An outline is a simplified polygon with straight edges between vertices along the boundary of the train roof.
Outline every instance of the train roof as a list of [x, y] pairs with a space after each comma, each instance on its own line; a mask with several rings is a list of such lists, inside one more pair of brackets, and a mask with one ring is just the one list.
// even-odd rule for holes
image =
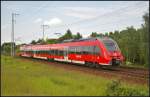
[[72, 39], [64, 40], [63, 42], [59, 42], [61, 43], [74, 42], [87, 41], [99, 40], [103, 41], [101, 40], [114, 40], [109, 37], [94, 37], [92, 38], [84, 38], [76, 39]]
[[89, 38], [75, 39], [66, 40], [60, 43], [54, 44], [37, 44], [33, 45], [33, 44], [26, 45], [22, 45], [20, 48], [20, 50], [32, 50], [30, 49], [34, 50], [32, 49], [37, 50], [42, 50], [40, 49], [46, 50], [50, 48], [62, 48], [62, 47], [70, 45], [71, 46], [84, 45], [82, 46], [87, 45], [93, 45], [96, 41], [94, 40], [102, 41], [100, 42], [104, 42], [104, 40], [108, 41], [107, 40], [115, 41], [109, 37], [95, 37], [93, 38]]
[[[91, 38], [86, 38], [74, 39], [70, 39], [62, 41], [63, 42], [55, 43], [58, 44], [66, 43], [79, 42], [89, 41], [100, 40], [101, 41], [106, 40], [110, 40], [115, 41], [109, 37], [93, 37]], [[36, 45], [31, 44], [28, 44], [24, 45], [21, 46], [32, 46], [45, 45], [55, 45], [53, 44], [34, 44]]]
[[94, 38], [82, 38], [80, 39], [70, 39], [62, 41], [61, 43], [74, 42], [86, 41], [91, 40], [97, 40]]

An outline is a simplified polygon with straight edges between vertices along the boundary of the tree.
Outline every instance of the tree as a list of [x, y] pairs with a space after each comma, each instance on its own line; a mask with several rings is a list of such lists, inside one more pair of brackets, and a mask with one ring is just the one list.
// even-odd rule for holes
[[31, 40], [33, 41], [29, 44], [36, 44], [36, 41], [35, 40]]
[[64, 36], [65, 39], [72, 39], [73, 37], [72, 33], [70, 29], [68, 29], [66, 34]]
[[113, 38], [114, 35], [113, 32], [109, 32], [109, 37]]
[[43, 39], [38, 39], [37, 43], [42, 43], [43, 41]]
[[107, 32], [106, 31], [105, 36], [109, 36]]
[[[2, 54], [9, 55], [11, 55], [11, 48], [12, 42], [6, 42], [2, 44], [1, 48]], [[15, 44], [14, 42], [13, 45], [15, 45]], [[15, 46], [15, 47], [16, 47], [17, 46]]]
[[[144, 24], [142, 26], [143, 38], [144, 36], [143, 41], [143, 48], [144, 46], [143, 50], [144, 49], [143, 53], [145, 54], [144, 59], [145, 64], [148, 66], [149, 62], [148, 64], [149, 58], [149, 52], [150, 54], [149, 49], [149, 13], [145, 13], [143, 16]], [[144, 53], [144, 51], [145, 51], [145, 52]]]
[[92, 37], [97, 37], [98, 36], [97, 32], [91, 32], [93, 33], [89, 36]]
[[104, 37], [104, 34], [101, 33], [97, 36], [101, 37]]
[[67, 39], [72, 39], [73, 37], [72, 33], [70, 29], [68, 29], [65, 34], [58, 39], [59, 43], [60, 42]]
[[48, 44], [53, 44], [57, 43], [57, 39], [47, 39], [46, 42]]
[[74, 39], [78, 39], [82, 38], [82, 36], [78, 31], [76, 35], [74, 35]]

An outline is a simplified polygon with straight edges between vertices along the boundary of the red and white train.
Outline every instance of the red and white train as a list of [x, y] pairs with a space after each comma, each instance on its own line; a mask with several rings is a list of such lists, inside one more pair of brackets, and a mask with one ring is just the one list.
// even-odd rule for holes
[[94, 38], [82, 39], [66, 41], [61, 43], [54, 44], [38, 45], [40, 44], [34, 45], [24, 45], [20, 47], [20, 52], [21, 50], [20, 56], [30, 57], [35, 58], [40, 58], [44, 59], [69, 62], [75, 63], [79, 63], [93, 66], [108, 65], [117, 66], [121, 63], [123, 62], [124, 58], [117, 44], [113, 39], [106, 37], [101, 37], [103, 38], [97, 37], [99, 38]]

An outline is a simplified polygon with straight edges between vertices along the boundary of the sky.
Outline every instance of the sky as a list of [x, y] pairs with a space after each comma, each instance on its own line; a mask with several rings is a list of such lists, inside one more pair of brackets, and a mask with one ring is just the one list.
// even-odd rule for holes
[[[38, 40], [38, 39], [43, 37], [42, 27], [41, 25], [46, 25], [50, 26], [45, 28], [45, 38], [57, 38], [64, 34], [68, 28], [71, 30], [73, 34], [80, 32], [85, 39], [87, 37], [93, 32], [101, 33], [112, 32], [116, 30], [120, 31], [121, 30], [126, 29], [126, 27], [133, 26], [136, 28], [140, 28], [142, 23], [143, 23], [143, 18], [141, 17], [145, 14], [144, 13], [148, 12], [149, 6], [149, 1], [1, 1], [1, 44], [5, 42], [9, 42], [11, 41], [12, 21], [12, 13], [15, 13], [20, 14], [15, 16], [15, 42], [18, 44], [26, 43], [30, 43], [33, 40]], [[56, 34], [56, 33], [60, 33], [61, 34]]]

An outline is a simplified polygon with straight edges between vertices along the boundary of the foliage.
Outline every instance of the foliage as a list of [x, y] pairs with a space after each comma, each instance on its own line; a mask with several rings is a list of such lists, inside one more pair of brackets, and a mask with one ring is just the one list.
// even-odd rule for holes
[[93, 33], [89, 36], [92, 37], [97, 37], [98, 36], [97, 32], [91, 32]]
[[105, 35], [101, 33], [98, 34], [97, 32], [91, 32], [93, 33], [89, 36], [92, 37], [104, 37]]
[[72, 33], [70, 29], [68, 29], [66, 33], [57, 40], [60, 42], [64, 40], [71, 39], [73, 38], [73, 37]]
[[31, 40], [33, 41], [29, 44], [36, 44], [36, 41], [35, 40]]
[[82, 36], [78, 31], [76, 35], [74, 35], [74, 39], [78, 39], [82, 38]]
[[48, 44], [53, 44], [57, 43], [58, 40], [56, 39], [47, 39], [46, 42]]
[[15, 47], [15, 43], [10, 42], [6, 42], [2, 44], [1, 48], [2, 54], [9, 55], [11, 55], [11, 45], [13, 44]]
[[122, 85], [120, 80], [113, 80], [112, 82], [107, 84], [107, 90], [106, 88], [107, 94], [107, 96], [143, 96], [146, 94], [144, 92], [139, 89], [137, 89], [123, 86], [125, 87], [122, 86], [124, 85]]

